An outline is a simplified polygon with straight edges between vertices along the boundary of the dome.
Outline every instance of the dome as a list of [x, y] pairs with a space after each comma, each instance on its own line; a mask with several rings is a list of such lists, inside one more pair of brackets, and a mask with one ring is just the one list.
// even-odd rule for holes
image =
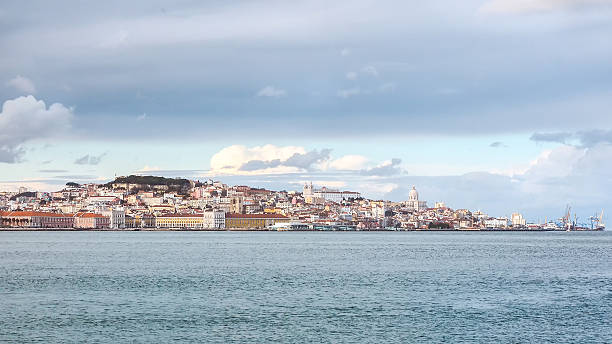
[[409, 193], [409, 200], [418, 200], [418, 193], [415, 188], [414, 185], [412, 189]]

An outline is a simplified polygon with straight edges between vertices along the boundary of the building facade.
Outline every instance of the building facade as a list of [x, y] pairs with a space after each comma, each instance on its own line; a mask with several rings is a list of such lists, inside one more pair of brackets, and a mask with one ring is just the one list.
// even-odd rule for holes
[[408, 201], [405, 202], [406, 207], [414, 211], [419, 211], [427, 208], [427, 206], [426, 201], [420, 201], [419, 199], [419, 195], [414, 185], [412, 189], [409, 193], [409, 197]]
[[203, 212], [203, 229], [225, 229], [225, 211], [219, 210], [212, 210]]
[[204, 219], [203, 214], [165, 214], [156, 217], [156, 228], [193, 229], [203, 229]]
[[73, 214], [56, 213], [32, 211], [10, 211], [8, 212], [0, 212], [0, 227], [21, 228], [72, 228], [74, 224]]
[[110, 218], [105, 216], [101, 214], [80, 212], [74, 215], [74, 228], [85, 229], [95, 229], [110, 228]]
[[278, 223], [285, 222], [289, 222], [289, 218], [279, 214], [248, 214], [226, 213], [225, 224], [226, 228], [231, 229], [252, 229], [257, 230], [266, 229], [271, 227]]

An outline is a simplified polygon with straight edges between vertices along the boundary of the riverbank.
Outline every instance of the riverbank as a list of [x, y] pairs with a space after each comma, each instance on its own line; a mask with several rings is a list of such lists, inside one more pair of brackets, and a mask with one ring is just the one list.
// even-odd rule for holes
[[[380, 228], [351, 230], [314, 230], [310, 229], [304, 230], [282, 230], [247, 228], [206, 229], [161, 228], [131, 228], [121, 229], [99, 228], [95, 229], [77, 228], [31, 228], [21, 227], [19, 228], [0, 228], [0, 232], [30, 231], [33, 232], [90, 232], [94, 231], [105, 232], [132, 232], [145, 231], [149, 232], [153, 231], [168, 232], [223, 232], [227, 231], [246, 232], [338, 232], [564, 232], [564, 230], [538, 229], [523, 229], [517, 228], [509, 229], [497, 228], [475, 229], [471, 228], [463, 229], [392, 229]], [[580, 230], [574, 232], [580, 232], [601, 231], [603, 230]]]

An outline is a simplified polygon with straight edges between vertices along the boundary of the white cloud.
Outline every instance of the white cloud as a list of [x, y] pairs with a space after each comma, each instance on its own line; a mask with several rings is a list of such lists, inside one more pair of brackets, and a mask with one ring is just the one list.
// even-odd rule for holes
[[138, 118], [135, 118], [139, 121], [143, 121], [143, 120], [147, 119], [147, 115], [148, 114], [144, 113], [142, 114], [136, 117]]
[[330, 162], [329, 167], [338, 170], [361, 170], [367, 166], [368, 160], [366, 157], [359, 155], [346, 155], [341, 157]]
[[267, 86], [258, 91], [257, 96], [262, 97], [271, 97], [276, 98], [283, 97], [287, 95], [287, 93], [285, 90], [276, 88], [272, 86]]
[[25, 152], [21, 144], [34, 139], [56, 136], [66, 132], [71, 127], [71, 123], [73, 119], [73, 111], [59, 103], [55, 103], [47, 108], [45, 102], [30, 95], [26, 97], [20, 97], [10, 100], [4, 102], [0, 116], [0, 162], [6, 162], [11, 163], [20, 161]]
[[381, 195], [381, 193], [389, 193], [398, 188], [400, 186], [395, 183], [384, 183], [368, 182], [358, 184], [359, 190], [362, 194], [366, 194]]
[[402, 174], [402, 170], [400, 166], [401, 162], [401, 159], [395, 158], [394, 159], [388, 160], [374, 167], [367, 169], [362, 169], [361, 174], [368, 176], [390, 176]]
[[610, 0], [492, 0], [487, 2], [480, 7], [479, 12], [484, 13], [517, 13], [542, 12], [567, 9], [591, 6], [596, 5], [601, 5], [610, 4]]
[[21, 76], [22, 75], [17, 75], [16, 77], [12, 79], [7, 82], [7, 86], [9, 86], [13, 87], [19, 91], [23, 92], [29, 95], [37, 94], [36, 93], [36, 88], [34, 84], [29, 78]]
[[315, 186], [322, 187], [337, 188], [337, 189], [341, 188], [345, 188], [348, 184], [344, 181], [336, 180], [302, 180], [300, 181], [289, 181], [288, 184], [294, 185], [298, 185], [303, 186], [304, 184], [311, 183]]
[[345, 75], [348, 80], [356, 80], [358, 78], [358, 74], [355, 72], [351, 71], [351, 72], [346, 73], [346, 75]]
[[149, 172], [160, 171], [161, 169], [157, 166], [153, 166], [145, 165], [143, 168], [135, 172], [138, 172], [136, 173]]

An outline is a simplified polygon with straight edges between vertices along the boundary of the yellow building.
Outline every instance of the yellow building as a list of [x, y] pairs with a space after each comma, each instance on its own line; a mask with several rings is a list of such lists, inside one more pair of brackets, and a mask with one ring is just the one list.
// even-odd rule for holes
[[195, 229], [199, 229], [203, 228], [204, 222], [204, 218], [202, 214], [167, 214], [156, 217], [156, 228], [178, 228]]
[[284, 222], [289, 222], [289, 218], [285, 216], [278, 214], [248, 214], [226, 213], [225, 225], [227, 229], [265, 229], [271, 227], [277, 223]]

